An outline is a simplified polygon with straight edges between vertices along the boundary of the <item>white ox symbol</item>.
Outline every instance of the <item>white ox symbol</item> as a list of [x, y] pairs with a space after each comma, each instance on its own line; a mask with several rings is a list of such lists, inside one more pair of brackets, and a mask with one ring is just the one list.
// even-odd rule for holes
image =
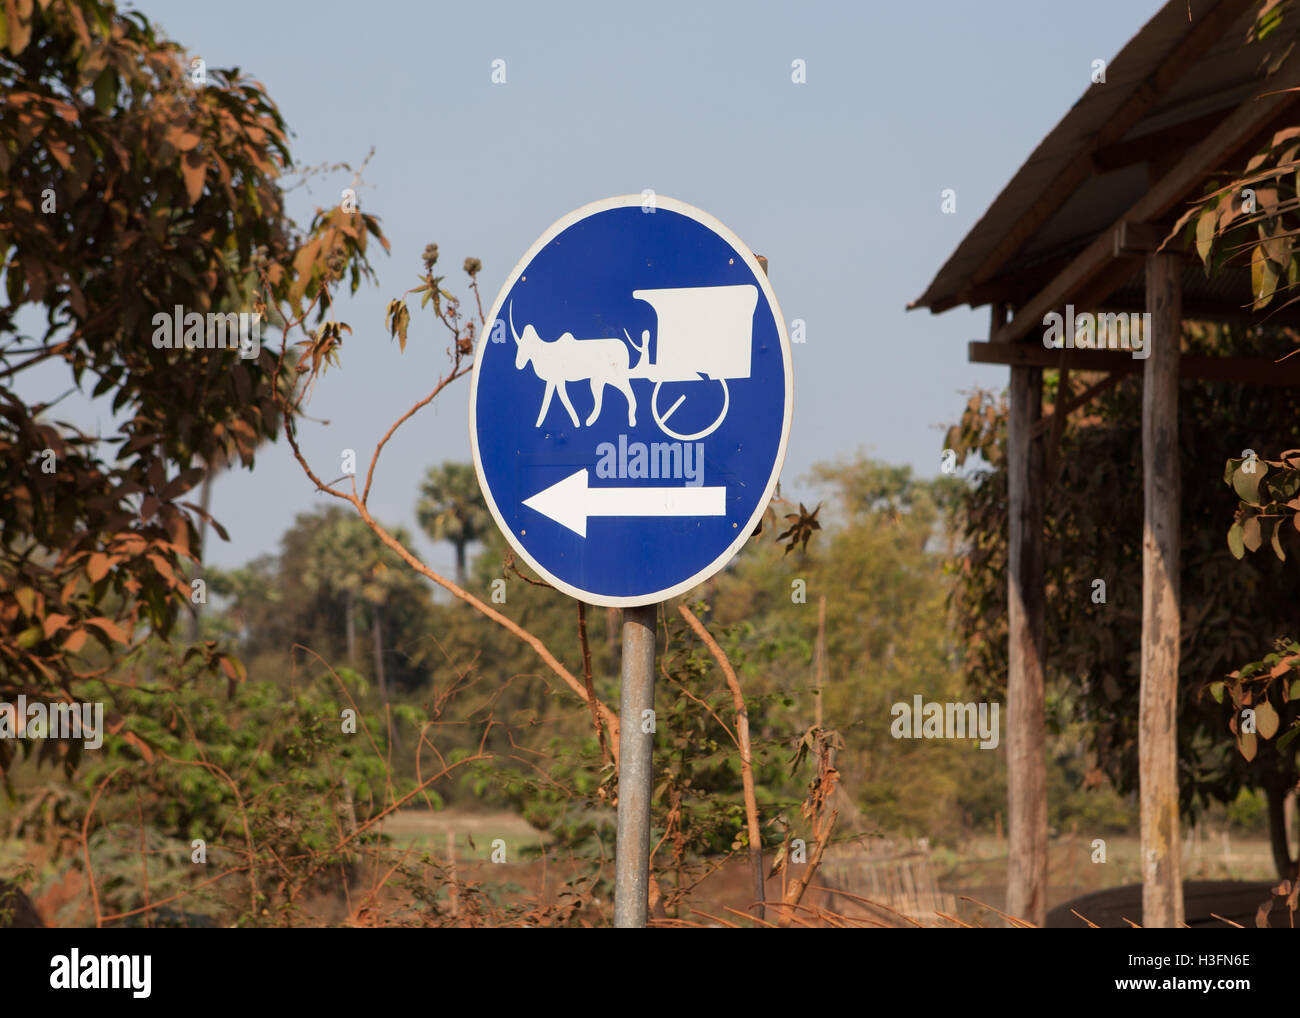
[[[753, 284], [633, 290], [631, 296], [649, 303], [656, 313], [658, 328], [654, 358], [650, 358], [650, 331], [644, 330], [639, 346], [624, 329], [624, 335], [639, 355], [637, 364], [631, 366], [629, 348], [618, 338], [577, 339], [569, 331], [553, 342], [544, 342], [531, 324], [525, 327], [522, 337], [516, 330], [509, 307], [510, 328], [517, 346], [516, 368], [521, 371], [530, 363], [546, 387], [536, 426], [540, 428], [556, 391], [576, 428], [582, 426], [565, 387], [568, 382], [589, 381], [595, 405], [585, 424], [591, 426], [601, 413], [604, 388], [610, 384], [622, 392], [628, 403], [628, 425], [635, 428], [637, 403], [630, 380], [644, 379], [654, 383], [650, 404], [651, 414], [659, 428], [680, 441], [694, 441], [713, 433], [724, 420], [730, 401], [727, 379], [749, 379], [751, 372], [752, 324], [759, 291]], [[658, 407], [659, 392], [665, 383], [691, 383], [698, 393], [700, 387], [718, 386], [722, 404], [710, 423], [689, 435], [672, 430], [667, 422], [687, 398], [683, 394], [662, 414]]]
[[[544, 342], [531, 324], [526, 325], [522, 336], [515, 330], [511, 307], [508, 312], [512, 334], [517, 345], [516, 368], [521, 371], [531, 362], [538, 377], [547, 384], [535, 427], [541, 427], [553, 397], [557, 392], [575, 427], [580, 427], [579, 418], [565, 388], [567, 382], [589, 381], [595, 406], [585, 422], [589, 426], [600, 416], [605, 386], [612, 385], [623, 393], [628, 403], [628, 424], [635, 427], [636, 400], [630, 381], [633, 369], [627, 347], [618, 337], [578, 340], [568, 331], [553, 342]], [[639, 347], [627, 336], [644, 359], [647, 330]]]

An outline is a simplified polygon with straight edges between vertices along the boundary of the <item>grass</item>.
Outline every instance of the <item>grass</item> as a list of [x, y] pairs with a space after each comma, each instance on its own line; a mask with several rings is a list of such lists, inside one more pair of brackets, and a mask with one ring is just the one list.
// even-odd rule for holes
[[382, 829], [395, 848], [414, 846], [417, 851], [426, 852], [437, 859], [448, 854], [448, 834], [453, 838], [457, 861], [492, 861], [493, 841], [504, 841], [506, 861], [512, 863], [526, 861], [525, 850], [538, 850], [544, 847], [543, 835], [517, 815], [503, 811], [481, 813], [452, 809], [439, 812], [423, 810], [402, 810], [385, 820]]

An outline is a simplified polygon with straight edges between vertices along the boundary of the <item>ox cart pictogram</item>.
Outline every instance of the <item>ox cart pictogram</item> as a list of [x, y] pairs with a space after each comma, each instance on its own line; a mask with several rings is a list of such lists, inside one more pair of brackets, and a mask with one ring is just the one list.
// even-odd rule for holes
[[[654, 383], [649, 407], [656, 424], [666, 434], [681, 441], [694, 441], [713, 433], [723, 423], [730, 406], [729, 380], [749, 379], [751, 372], [752, 328], [759, 290], [752, 284], [633, 290], [632, 297], [647, 302], [656, 312], [657, 326], [652, 349], [650, 331], [644, 330], [639, 344], [624, 330], [627, 341], [640, 356], [633, 366], [629, 349], [619, 337], [577, 340], [569, 331], [551, 343], [542, 340], [532, 325], [525, 326], [522, 336], [515, 328], [511, 310], [510, 325], [517, 347], [516, 368], [522, 370], [530, 364], [546, 388], [536, 426], [542, 425], [553, 396], [557, 394], [576, 428], [582, 426], [564, 385], [569, 382], [588, 381], [595, 404], [585, 423], [589, 426], [600, 417], [605, 386], [615, 386], [627, 399], [629, 425], [634, 427], [637, 403], [630, 381], [641, 378]], [[712, 422], [690, 433], [676, 432], [667, 422], [689, 400], [693, 403], [711, 400], [706, 406], [718, 406], [717, 414], [696, 412], [695, 416]], [[688, 388], [664, 411], [659, 405], [662, 387], [669, 383], [684, 383]]]

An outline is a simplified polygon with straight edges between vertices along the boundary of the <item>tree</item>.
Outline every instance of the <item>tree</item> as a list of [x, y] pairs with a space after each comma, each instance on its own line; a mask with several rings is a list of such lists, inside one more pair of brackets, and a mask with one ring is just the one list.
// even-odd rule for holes
[[365, 580], [358, 554], [364, 550], [364, 541], [347, 526], [348, 519], [338, 514], [331, 514], [326, 526], [317, 531], [310, 549], [305, 578], [307, 584], [326, 597], [343, 599], [347, 659], [350, 666], [357, 666], [356, 599]]
[[[428, 593], [423, 584], [408, 572], [398, 558], [356, 517], [347, 519], [349, 534], [355, 530], [357, 543], [361, 543], [363, 579], [359, 594], [370, 608], [371, 618], [372, 650], [375, 671], [382, 699], [387, 702], [389, 696], [388, 671], [385, 659], [384, 618], [390, 604], [395, 600], [413, 595], [427, 599]], [[404, 528], [394, 527], [389, 529], [396, 539], [407, 545], [411, 542], [411, 536]]]
[[[1300, 419], [1300, 395], [1291, 389], [1199, 381], [1185, 384], [1180, 392], [1179, 423], [1183, 502], [1180, 582], [1182, 646], [1178, 727], [1180, 809], [1193, 815], [1212, 801], [1232, 802], [1242, 788], [1262, 788], [1273, 802], [1280, 825], [1282, 793], [1297, 780], [1293, 745], [1256, 753], [1254, 740], [1244, 741], [1224, 700], [1222, 683], [1232, 673], [1268, 654], [1276, 638], [1294, 629], [1292, 606], [1300, 596], [1300, 574], [1264, 557], [1238, 565], [1217, 521], [1245, 496], [1206, 482], [1207, 468], [1226, 449], [1255, 449], [1278, 423]], [[1097, 397], [1086, 411], [1066, 421], [1045, 489], [1045, 600], [1047, 644], [1048, 725], [1057, 730], [1072, 723], [1086, 726], [1096, 779], [1105, 774], [1122, 793], [1138, 787], [1137, 712], [1142, 585], [1140, 545], [1143, 526], [1140, 378], [1128, 377]], [[976, 394], [944, 442], [963, 461], [978, 454], [984, 462], [964, 492], [954, 605], [959, 626], [962, 668], [974, 689], [995, 696], [1004, 687], [1007, 633], [1005, 612], [1006, 542], [1006, 406], [987, 394]], [[1276, 329], [1214, 327], [1185, 323], [1184, 343], [1189, 352], [1211, 356], [1228, 349], [1244, 355], [1278, 356], [1291, 341]], [[1284, 724], [1297, 715], [1279, 696], [1276, 707]], [[1046, 378], [1048, 401], [1057, 401], [1058, 375]], [[1277, 852], [1279, 876], [1288, 876], [1289, 858]], [[1251, 682], [1244, 707], [1259, 685]]]
[[[806, 725], [812, 725], [820, 698], [826, 725], [839, 731], [843, 744], [835, 763], [856, 807], [873, 828], [934, 837], [956, 837], [976, 780], [994, 780], [996, 754], [963, 745], [894, 739], [890, 731], [892, 706], [920, 694], [925, 702], [959, 699], [961, 679], [946, 599], [952, 581], [945, 573], [951, 544], [950, 517], [958, 486], [953, 478], [920, 479], [911, 470], [859, 456], [845, 462], [817, 464], [811, 479], [826, 498], [820, 511], [826, 529], [808, 549], [785, 552], [773, 542], [751, 542], [719, 579], [712, 618], [715, 627], [745, 626], [750, 656], [768, 663], [745, 683], [753, 695], [775, 692], [799, 697]], [[818, 600], [825, 595], [828, 675], [821, 694], [813, 692], [813, 641], [817, 628]]]
[[[334, 510], [325, 517], [325, 525], [317, 531], [309, 553], [307, 581], [326, 597], [341, 598], [343, 602], [349, 663], [355, 667], [357, 654], [355, 619], [359, 601], [370, 606], [373, 662], [376, 680], [383, 700], [387, 702], [389, 695], [384, 658], [383, 608], [396, 595], [423, 591], [423, 587], [398, 566], [397, 560], [361, 520]], [[390, 530], [406, 544], [411, 538], [401, 527]]]
[[[160, 37], [145, 17], [98, 0], [40, 3], [12, 1], [0, 21], [0, 254], [0, 468], [7, 480], [0, 497], [0, 695], [15, 688], [47, 693], [84, 673], [89, 638], [109, 652], [131, 645], [143, 628], [166, 636], [191, 597], [184, 562], [196, 559], [199, 507], [182, 499], [222, 455], [251, 466], [255, 446], [281, 419], [273, 378], [283, 362], [267, 344], [250, 356], [231, 349], [156, 346], [155, 316], [176, 308], [199, 316], [238, 304], [256, 278], [259, 296], [244, 312], [262, 314], [267, 293], [294, 309], [317, 299], [324, 283], [350, 275], [354, 290], [370, 270], [365, 254], [367, 233], [383, 240], [373, 216], [322, 211], [302, 237], [285, 214], [279, 177], [290, 164], [284, 121], [263, 89], [237, 72], [188, 65], [179, 46]], [[62, 360], [75, 388], [109, 400], [119, 423], [116, 433], [92, 436], [48, 417], [53, 403], [30, 403], [18, 394], [24, 371]]]
[[466, 548], [470, 543], [481, 541], [492, 525], [473, 466], [469, 464], [448, 462], [439, 467], [430, 467], [421, 488], [421, 497], [416, 508], [418, 524], [435, 541], [449, 541], [456, 550], [456, 583], [463, 586], [466, 578]]

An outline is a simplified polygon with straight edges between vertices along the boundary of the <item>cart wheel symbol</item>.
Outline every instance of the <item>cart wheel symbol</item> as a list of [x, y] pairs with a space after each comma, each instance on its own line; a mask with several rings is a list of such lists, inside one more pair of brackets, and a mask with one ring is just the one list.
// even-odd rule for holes
[[729, 392], [725, 378], [712, 379], [722, 386], [722, 408], [713, 423], [704, 429], [690, 434], [683, 434], [673, 431], [666, 422], [681, 406], [687, 397], [683, 393], [661, 416], [658, 406], [658, 400], [663, 381], [657, 381], [652, 393], [651, 409], [655, 422], [663, 432], [673, 438], [684, 442], [695, 441], [711, 434], [721, 425], [729, 409]]

